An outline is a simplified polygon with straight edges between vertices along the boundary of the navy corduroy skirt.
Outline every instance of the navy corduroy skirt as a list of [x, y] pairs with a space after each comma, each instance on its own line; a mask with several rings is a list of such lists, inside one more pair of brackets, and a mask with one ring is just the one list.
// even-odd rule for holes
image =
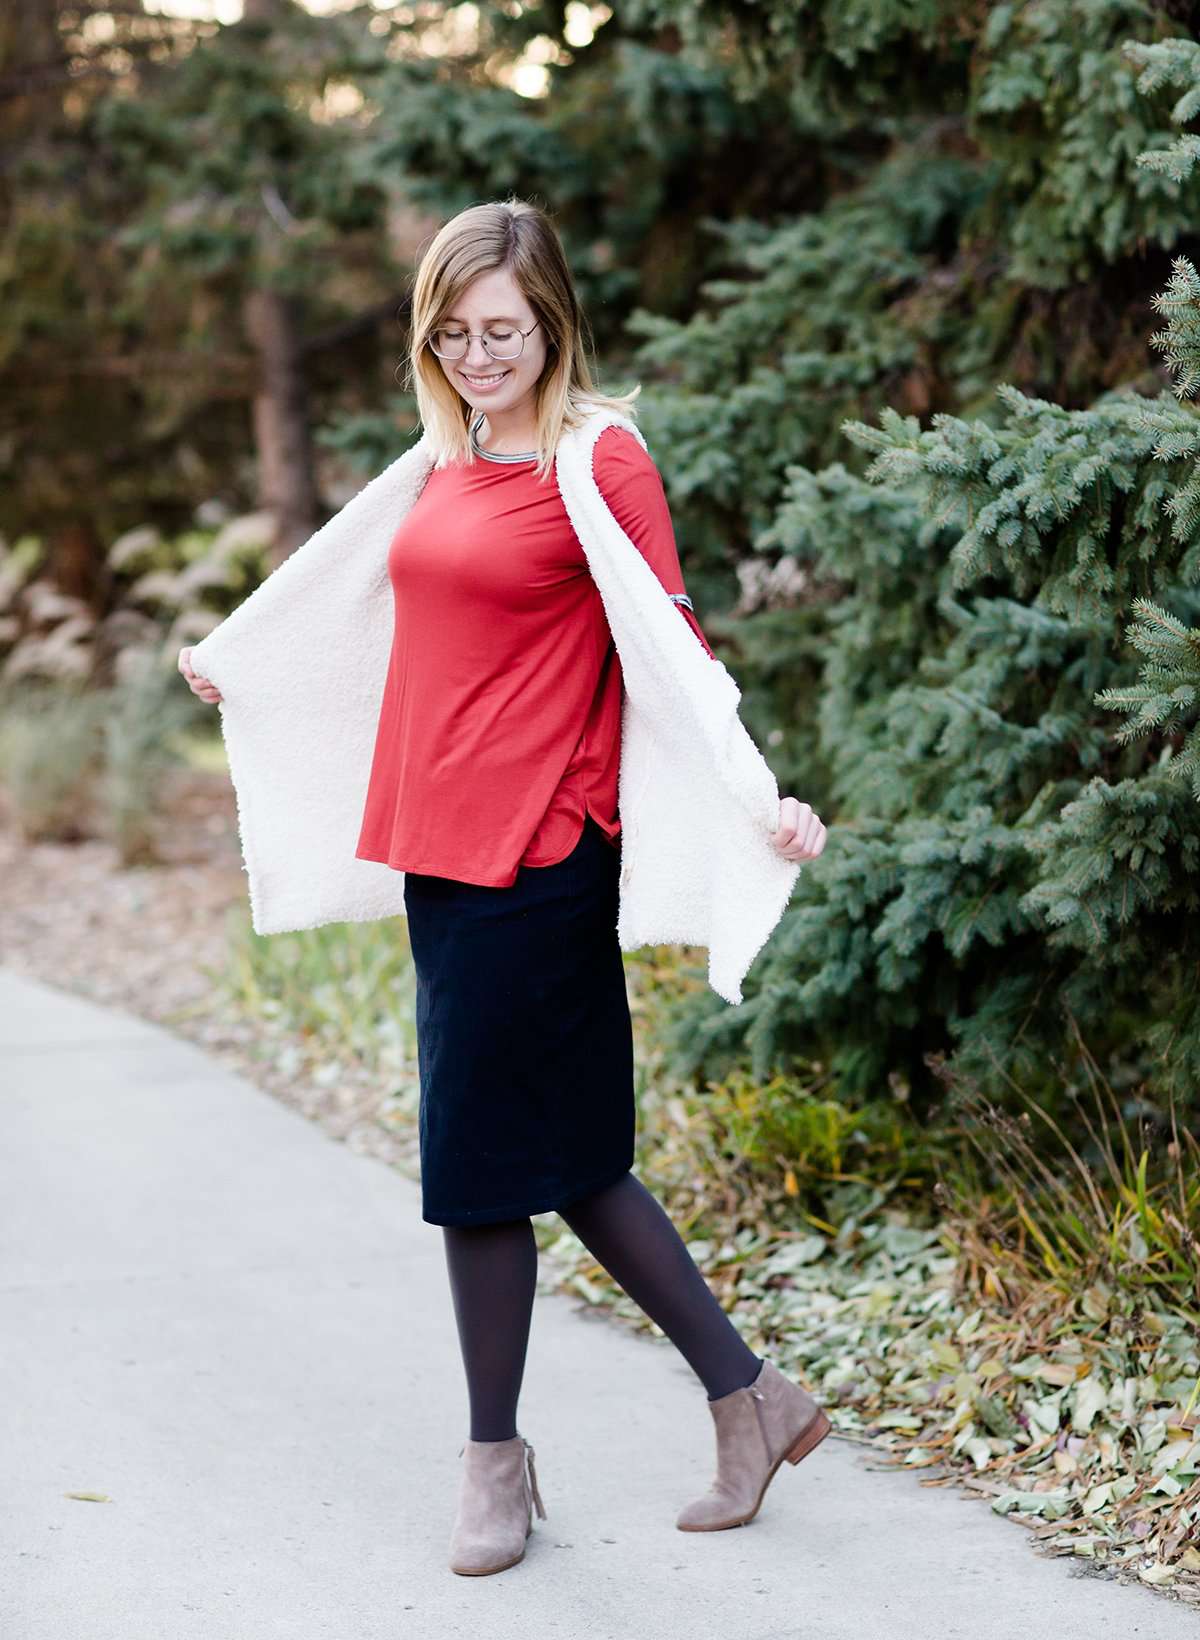
[[423, 1220], [442, 1225], [480, 1224], [556, 1210], [618, 1178], [633, 1166], [636, 1123], [632, 1031], [618, 934], [619, 852], [589, 815], [576, 848], [562, 861], [547, 867], [520, 866], [514, 885], [498, 888], [406, 872], [405, 905], [416, 976], [416, 1013], [420, 1088], [419, 1129]]

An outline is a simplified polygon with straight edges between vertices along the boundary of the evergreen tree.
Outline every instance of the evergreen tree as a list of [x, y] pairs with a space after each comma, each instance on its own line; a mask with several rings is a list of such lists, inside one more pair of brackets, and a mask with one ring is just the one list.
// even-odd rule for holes
[[120, 522], [134, 522], [153, 510], [179, 484], [182, 468], [202, 466], [210, 451], [197, 439], [190, 448], [146, 425], [140, 379], [154, 364], [144, 357], [134, 370], [123, 298], [124, 268], [112, 234], [123, 213], [122, 197], [94, 135], [95, 113], [114, 89], [150, 59], [165, 65], [183, 55], [204, 25], [143, 13], [136, 7], [111, 12], [92, 0], [16, 0], [0, 16], [0, 327], [0, 530], [10, 536], [34, 530], [42, 540], [49, 574], [63, 592], [90, 602], [103, 598], [103, 546]]
[[[680, 1062], [718, 1071], [749, 1042], [758, 1074], [811, 1057], [830, 1070], [843, 1094], [877, 1095], [887, 1086], [925, 1109], [935, 1094], [940, 1055], [998, 1099], [1017, 1086], [1046, 1100], [1087, 1082], [1089, 1053], [1119, 1088], [1194, 1101], [1199, 1050], [1190, 915], [1197, 897], [1194, 712], [1198, 591], [1195, 410], [1160, 390], [1150, 358], [1105, 392], [1111, 361], [1092, 355], [1096, 395], [1087, 407], [1064, 405], [1000, 380], [991, 401], [980, 405], [969, 373], [959, 379], [973, 415], [932, 408], [927, 425], [901, 408], [843, 420], [840, 431], [873, 458], [861, 474], [836, 460], [818, 469], [773, 449], [743, 524], [764, 567], [783, 555], [792, 591], [755, 612], [752, 589], [728, 629], [785, 789], [809, 798], [832, 826], [825, 857], [803, 872], [793, 904], [757, 967], [755, 994], [735, 1016], [697, 995], [682, 1012]], [[1123, 211], [1148, 201], [1146, 224], [1164, 243], [1177, 235], [1192, 185], [1190, 144], [1160, 141], [1128, 159]], [[690, 326], [653, 325], [652, 351], [688, 357], [687, 330], [751, 335], [750, 311], [784, 310], [770, 284], [770, 253], [783, 228], [752, 250], [762, 275]], [[1171, 320], [1156, 340], [1191, 389], [1199, 359], [1195, 273], [1182, 257], [1164, 295], [1133, 304], [1144, 325], [1155, 305]], [[1197, 53], [1190, 43], [1116, 43], [1104, 73], [1140, 70], [1143, 91], [1186, 83], [1175, 117], [1190, 115]], [[679, 433], [690, 402], [715, 402], [716, 384], [690, 394], [686, 383], [655, 396], [684, 483], [707, 444]], [[753, 382], [740, 370], [733, 393], [752, 408], [724, 426], [731, 474], [742, 448], [760, 453]], [[878, 334], [903, 332], [912, 306], [880, 301]], [[1147, 173], [1178, 195], [1170, 209], [1131, 180]], [[1058, 267], [1081, 246], [1079, 212], [1065, 227]], [[1094, 240], [1094, 300], [1115, 240]], [[880, 188], [875, 216], [900, 213]], [[818, 416], [808, 448], [824, 449]], [[1132, 714], [1115, 728], [1113, 706]]]

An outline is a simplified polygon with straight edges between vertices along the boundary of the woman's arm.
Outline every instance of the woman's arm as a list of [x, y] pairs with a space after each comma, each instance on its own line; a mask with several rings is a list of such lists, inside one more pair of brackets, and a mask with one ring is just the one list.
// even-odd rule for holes
[[599, 437], [595, 446], [594, 469], [597, 485], [613, 516], [646, 559], [710, 658], [716, 659], [694, 611], [684, 583], [670, 511], [661, 476], [654, 461], [633, 435], [621, 427], [608, 427]]

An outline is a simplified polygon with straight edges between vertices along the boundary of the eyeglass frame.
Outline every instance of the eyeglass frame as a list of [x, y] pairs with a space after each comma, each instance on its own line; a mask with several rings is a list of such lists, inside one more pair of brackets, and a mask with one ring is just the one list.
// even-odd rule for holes
[[517, 332], [521, 337], [521, 347], [518, 353], [507, 356], [495, 355], [488, 347], [485, 338], [487, 332], [477, 333], [466, 332], [466, 345], [461, 355], [449, 356], [438, 353], [432, 342], [432, 336], [445, 325], [439, 325], [426, 339], [426, 343], [435, 356], [448, 362], [457, 362], [469, 356], [471, 339], [480, 339], [488, 357], [499, 362], [511, 362], [523, 355], [525, 341], [533, 329], [537, 328], [541, 321], [535, 321], [528, 331], [521, 331], [519, 326], [515, 327]]

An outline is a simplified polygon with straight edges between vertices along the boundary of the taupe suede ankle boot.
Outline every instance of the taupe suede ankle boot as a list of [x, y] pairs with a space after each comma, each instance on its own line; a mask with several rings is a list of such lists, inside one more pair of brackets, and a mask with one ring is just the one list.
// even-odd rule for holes
[[478, 1442], [468, 1438], [459, 1456], [464, 1457], [458, 1506], [450, 1542], [449, 1568], [462, 1575], [479, 1575], [497, 1572], [519, 1562], [524, 1557], [527, 1538], [532, 1530], [532, 1511], [535, 1504], [540, 1518], [547, 1518], [536, 1480], [533, 1447], [519, 1434], [507, 1440]]
[[714, 1420], [719, 1468], [709, 1492], [684, 1508], [677, 1518], [678, 1529], [693, 1531], [716, 1530], [746, 1524], [756, 1516], [767, 1487], [785, 1457], [795, 1465], [828, 1434], [832, 1426], [821, 1406], [808, 1391], [785, 1376], [766, 1358], [754, 1383], [708, 1402]]

